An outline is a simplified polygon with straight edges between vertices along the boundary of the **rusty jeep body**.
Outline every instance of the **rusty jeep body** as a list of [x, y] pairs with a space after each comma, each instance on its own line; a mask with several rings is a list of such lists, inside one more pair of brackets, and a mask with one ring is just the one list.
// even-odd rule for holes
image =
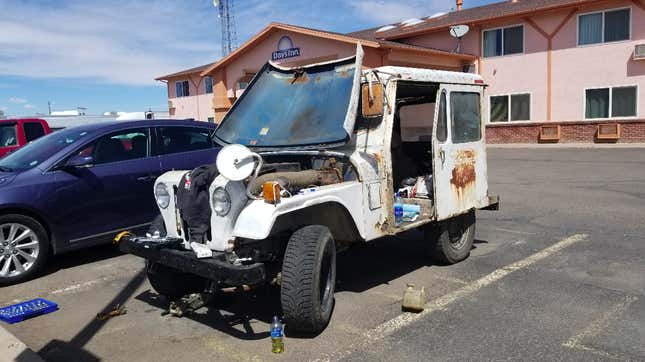
[[415, 228], [423, 229], [428, 247], [443, 261], [453, 264], [469, 256], [474, 236], [476, 209], [497, 209], [498, 200], [488, 195], [486, 150], [481, 113], [484, 85], [480, 76], [473, 74], [389, 66], [366, 70], [362, 68], [362, 50], [359, 45], [356, 57], [296, 68], [284, 68], [268, 62], [226, 116], [215, 133], [215, 141], [224, 146], [218, 157], [216, 175], [205, 188], [210, 202], [200, 211], [211, 220], [205, 225], [192, 222], [188, 211], [177, 197], [191, 187], [190, 170], [168, 172], [157, 179], [154, 190], [162, 216], [147, 236], [121, 242], [122, 249], [148, 259], [149, 280], [159, 293], [175, 298], [190, 292], [208, 290], [212, 292], [251, 289], [267, 283], [280, 287], [283, 317], [289, 329], [313, 332], [321, 331], [331, 318], [335, 282], [336, 252], [357, 243], [366, 242]]

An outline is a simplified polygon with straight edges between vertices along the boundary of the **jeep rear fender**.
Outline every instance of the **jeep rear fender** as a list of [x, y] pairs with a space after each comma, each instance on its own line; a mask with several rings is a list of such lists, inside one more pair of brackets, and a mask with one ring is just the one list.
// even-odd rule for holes
[[[334, 226], [339, 222], [332, 222], [336, 218], [322, 214], [312, 216], [301, 211], [311, 208], [327, 210], [334, 212], [339, 210], [343, 211], [344, 217], [349, 216], [360, 238], [365, 238], [362, 210], [362, 187], [359, 182], [354, 181], [322, 187], [313, 192], [303, 195], [297, 195], [287, 198], [283, 198], [279, 204], [275, 205], [267, 203], [263, 200], [251, 200], [240, 214], [235, 225], [233, 236], [248, 239], [261, 240], [270, 236], [276, 226], [283, 230], [300, 222], [303, 215], [308, 215], [306, 221], [307, 225], [321, 224], [325, 225], [332, 224], [332, 233]], [[347, 229], [343, 234], [352, 234]], [[280, 218], [280, 222], [277, 226], [276, 221]], [[291, 214], [295, 216], [290, 218]]]

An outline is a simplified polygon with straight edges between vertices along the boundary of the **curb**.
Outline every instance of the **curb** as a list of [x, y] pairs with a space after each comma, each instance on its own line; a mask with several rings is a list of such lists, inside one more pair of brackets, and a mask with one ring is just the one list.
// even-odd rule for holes
[[37, 354], [16, 337], [3, 327], [0, 325], [0, 359], [4, 361], [34, 362], [44, 362], [44, 360]]

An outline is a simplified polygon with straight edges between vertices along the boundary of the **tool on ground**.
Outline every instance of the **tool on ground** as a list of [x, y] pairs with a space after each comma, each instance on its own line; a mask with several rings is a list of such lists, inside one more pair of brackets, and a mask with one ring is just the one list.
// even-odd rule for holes
[[272, 346], [272, 353], [280, 353], [284, 352], [283, 328], [283, 324], [277, 316], [274, 316], [271, 324], [270, 331]]
[[426, 301], [425, 289], [422, 286], [420, 290], [416, 290], [414, 284], [408, 284], [403, 296], [402, 307], [403, 311], [416, 312], [420, 312], [424, 309]]
[[20, 322], [26, 319], [56, 311], [58, 309], [58, 305], [56, 303], [40, 298], [35, 299], [0, 308], [0, 320], [11, 324]]
[[108, 312], [102, 312], [97, 314], [97, 319], [100, 320], [106, 320], [111, 318], [114, 317], [127, 314], [127, 310], [125, 306], [120, 304], [117, 304], [113, 309]]
[[113, 244], [116, 245], [117, 245], [125, 238], [130, 239], [135, 237], [135, 236], [132, 232], [128, 231], [123, 231], [118, 234], [117, 234], [113, 240]]

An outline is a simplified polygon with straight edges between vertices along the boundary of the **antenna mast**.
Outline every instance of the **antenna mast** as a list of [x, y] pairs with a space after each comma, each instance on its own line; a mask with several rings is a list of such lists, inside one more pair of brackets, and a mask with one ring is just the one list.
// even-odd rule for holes
[[221, 28], [221, 47], [222, 57], [227, 55], [237, 47], [237, 38], [235, 21], [234, 16], [234, 7], [233, 0], [213, 0], [214, 5], [218, 8], [218, 17], [220, 18]]

